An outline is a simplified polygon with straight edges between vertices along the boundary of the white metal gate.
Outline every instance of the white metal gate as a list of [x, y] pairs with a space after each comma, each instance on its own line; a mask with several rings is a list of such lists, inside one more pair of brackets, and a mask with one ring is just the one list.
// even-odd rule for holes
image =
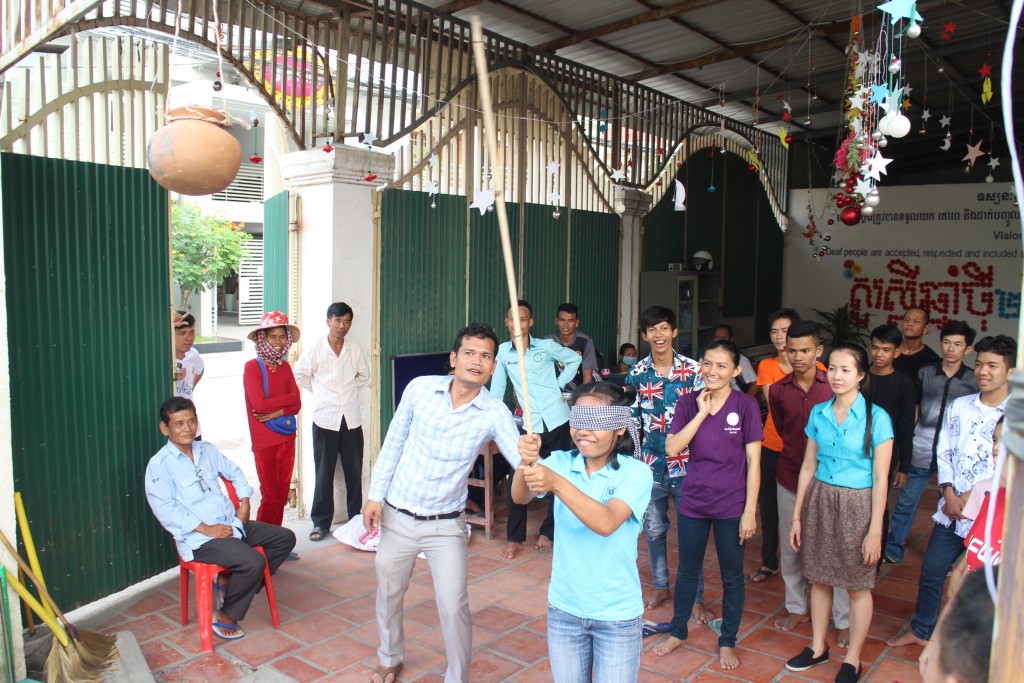
[[238, 320], [240, 326], [250, 326], [258, 324], [263, 313], [264, 303], [264, 270], [263, 266], [264, 260], [263, 242], [262, 238], [254, 238], [242, 243], [244, 253], [239, 267], [238, 306]]

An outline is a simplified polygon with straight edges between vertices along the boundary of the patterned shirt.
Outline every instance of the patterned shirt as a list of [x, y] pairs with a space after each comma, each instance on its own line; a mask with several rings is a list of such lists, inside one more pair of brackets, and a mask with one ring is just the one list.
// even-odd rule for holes
[[367, 499], [379, 502], [386, 501], [395, 507], [423, 515], [443, 514], [463, 509], [467, 496], [467, 482], [473, 463], [490, 441], [496, 440], [503, 456], [515, 471], [520, 462], [518, 445], [519, 433], [508, 407], [483, 388], [469, 403], [453, 408], [450, 390], [453, 376], [425, 376], [414, 379], [406, 388], [373, 468]]
[[[950, 482], [957, 495], [973, 490], [976, 483], [994, 477], [993, 441], [995, 426], [1004, 413], [1008, 402], [1008, 397], [995, 407], [982, 404], [980, 393], [958, 398], [950, 404], [946, 411], [943, 427], [939, 434], [937, 452], [938, 483]], [[957, 520], [955, 531], [960, 537], [967, 538], [974, 520]], [[941, 510], [944, 499], [940, 496], [937, 513], [932, 518], [937, 523], [947, 526], [952, 522]]]
[[665, 442], [675, 411], [675, 405], [680, 396], [702, 389], [705, 385], [697, 362], [673, 351], [673, 364], [669, 377], [665, 377], [656, 370], [651, 355], [637, 362], [627, 376], [626, 382], [637, 389], [637, 395], [632, 408], [632, 415], [642, 438], [641, 459], [651, 467], [655, 481], [660, 483], [666, 474], [671, 478], [685, 476], [685, 463], [689, 456], [689, 450], [685, 449], [678, 455], [668, 459], [665, 452]]

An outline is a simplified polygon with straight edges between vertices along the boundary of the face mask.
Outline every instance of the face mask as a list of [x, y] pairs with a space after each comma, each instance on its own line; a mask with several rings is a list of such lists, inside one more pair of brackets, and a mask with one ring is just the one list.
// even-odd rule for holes
[[637, 357], [632, 357], [624, 356], [622, 359], [622, 363], [628, 367], [631, 367], [635, 365], [637, 361]]

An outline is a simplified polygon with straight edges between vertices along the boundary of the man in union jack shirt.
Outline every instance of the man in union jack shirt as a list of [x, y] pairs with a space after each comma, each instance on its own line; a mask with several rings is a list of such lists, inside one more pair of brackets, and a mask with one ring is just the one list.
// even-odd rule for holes
[[[655, 305], [641, 312], [639, 327], [641, 335], [651, 348], [651, 354], [637, 363], [625, 379], [637, 392], [632, 411], [642, 439], [641, 458], [651, 467], [654, 478], [651, 501], [646, 511], [644, 523], [655, 590], [645, 602], [647, 609], [653, 609], [670, 597], [666, 542], [669, 527], [668, 498], [677, 499], [689, 454], [687, 450], [676, 456], [667, 458], [664, 447], [668, 428], [672, 421], [677, 400], [683, 395], [704, 387], [697, 362], [676, 352], [672, 345], [678, 334], [675, 313], [670, 309]], [[703, 579], [693, 609], [693, 617], [705, 624], [712, 616], [703, 606]]]

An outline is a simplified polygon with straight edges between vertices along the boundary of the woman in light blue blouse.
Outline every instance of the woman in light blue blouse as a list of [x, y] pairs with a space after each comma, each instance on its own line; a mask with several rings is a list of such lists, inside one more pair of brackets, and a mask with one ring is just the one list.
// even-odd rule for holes
[[787, 663], [788, 670], [803, 671], [830, 659], [826, 638], [834, 588], [845, 588], [850, 596], [850, 639], [846, 657], [835, 679], [836, 683], [856, 683], [861, 675], [860, 655], [871, 621], [873, 606], [871, 591], [875, 584], [876, 564], [880, 557], [893, 434], [889, 414], [865, 399], [870, 364], [867, 352], [857, 344], [838, 344], [829, 357], [828, 378], [835, 398], [812, 408], [806, 429], [808, 443], [800, 474], [790, 534], [791, 547], [803, 556], [803, 576], [812, 582], [810, 604], [813, 644]]
[[512, 496], [516, 503], [525, 504], [536, 495], [554, 494], [555, 540], [550, 584], [547, 629], [552, 679], [557, 683], [636, 683], [642, 646], [643, 601], [637, 563], [637, 539], [642, 528], [643, 515], [649, 503], [653, 480], [650, 468], [639, 459], [639, 438], [630, 414], [635, 392], [632, 386], [619, 387], [606, 381], [580, 385], [573, 394], [569, 429], [576, 448], [570, 451], [557, 451], [538, 463], [540, 437], [522, 437], [519, 444], [523, 462], [513, 478]]

